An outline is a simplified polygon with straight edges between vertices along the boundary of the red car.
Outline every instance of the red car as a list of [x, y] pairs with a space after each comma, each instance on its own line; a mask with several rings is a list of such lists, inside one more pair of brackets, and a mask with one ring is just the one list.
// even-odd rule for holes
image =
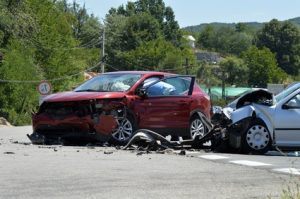
[[28, 137], [34, 142], [41, 143], [66, 142], [72, 140], [89, 141], [108, 141], [119, 144], [125, 144], [133, 135], [135, 130], [143, 128], [152, 130], [157, 132], [164, 136], [181, 137], [184, 139], [189, 139], [193, 138], [197, 135], [203, 135], [206, 131], [199, 117], [199, 113], [204, 115], [210, 120], [211, 107], [209, 96], [197, 85], [193, 76], [185, 76], [160, 72], [128, 71], [122, 72], [112, 72], [103, 74], [85, 82], [73, 91], [53, 94], [45, 98], [38, 111], [32, 118], [33, 128], [33, 134]]

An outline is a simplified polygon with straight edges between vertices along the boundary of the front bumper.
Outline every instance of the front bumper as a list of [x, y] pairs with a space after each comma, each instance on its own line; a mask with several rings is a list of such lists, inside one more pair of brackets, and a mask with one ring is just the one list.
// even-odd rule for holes
[[116, 118], [110, 115], [103, 115], [91, 117], [90, 116], [82, 117], [74, 116], [70, 116], [60, 119], [54, 119], [43, 114], [33, 116], [33, 132], [31, 135], [27, 135], [33, 144], [62, 144], [71, 143], [82, 144], [86, 143], [103, 142], [108, 141], [111, 136], [111, 131], [117, 127]]

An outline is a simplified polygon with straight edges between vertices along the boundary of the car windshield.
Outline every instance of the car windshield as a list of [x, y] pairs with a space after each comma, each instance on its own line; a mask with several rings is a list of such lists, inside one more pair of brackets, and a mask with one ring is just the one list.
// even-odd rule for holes
[[141, 74], [103, 74], [88, 81], [84, 83], [78, 87], [73, 91], [77, 92], [122, 92], [127, 91], [141, 78]]
[[284, 90], [275, 96], [276, 103], [277, 102], [278, 102], [285, 98], [286, 97], [290, 94], [294, 92], [296, 90], [300, 88], [300, 83], [297, 83], [293, 85]]

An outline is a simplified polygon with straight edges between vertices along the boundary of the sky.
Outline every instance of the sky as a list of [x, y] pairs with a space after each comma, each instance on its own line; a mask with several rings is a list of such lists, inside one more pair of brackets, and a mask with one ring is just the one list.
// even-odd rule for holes
[[[183, 27], [205, 23], [218, 22], [232, 23], [243, 22], [267, 22], [275, 18], [279, 20], [286, 20], [291, 18], [300, 17], [300, 0], [164, 0], [165, 4], [173, 9], [176, 19], [181, 27]], [[125, 5], [129, 0], [76, 0], [76, 2], [82, 5], [85, 3], [86, 8], [90, 14], [92, 13], [101, 19], [104, 18], [110, 8], [115, 7], [116, 8], [121, 5]], [[73, 0], [68, 0], [69, 2], [73, 2]]]

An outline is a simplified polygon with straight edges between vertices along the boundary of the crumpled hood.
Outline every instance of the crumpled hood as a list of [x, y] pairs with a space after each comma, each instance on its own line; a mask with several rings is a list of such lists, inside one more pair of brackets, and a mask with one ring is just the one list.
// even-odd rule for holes
[[266, 105], [268, 106], [272, 105], [273, 101], [273, 94], [267, 90], [263, 89], [258, 89], [251, 92], [246, 93], [227, 105], [227, 107], [231, 107], [233, 109], [237, 109], [242, 107], [245, 105], [252, 103], [257, 103], [262, 105]]
[[50, 102], [56, 102], [75, 101], [80, 101], [94, 99], [100, 99], [117, 98], [121, 98], [125, 97], [125, 93], [119, 92], [77, 92], [71, 91], [69, 92], [63, 92], [50, 95], [46, 97], [43, 101]]

